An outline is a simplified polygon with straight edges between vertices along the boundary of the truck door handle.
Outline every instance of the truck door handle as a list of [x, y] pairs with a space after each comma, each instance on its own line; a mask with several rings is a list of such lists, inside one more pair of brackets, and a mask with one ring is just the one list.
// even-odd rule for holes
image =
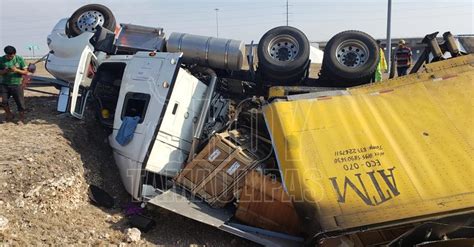
[[175, 103], [173, 107], [172, 114], [175, 115], [178, 107], [178, 103]]

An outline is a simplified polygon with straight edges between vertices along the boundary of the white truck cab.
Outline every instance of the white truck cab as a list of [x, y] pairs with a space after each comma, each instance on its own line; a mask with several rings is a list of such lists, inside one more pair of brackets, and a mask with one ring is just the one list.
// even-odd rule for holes
[[[71, 114], [78, 118], [83, 118], [86, 104], [91, 96], [95, 100], [98, 113], [108, 112], [98, 116], [105, 125], [110, 124], [112, 131], [109, 137], [109, 142], [113, 150], [115, 160], [119, 168], [122, 180], [128, 192], [135, 198], [140, 198], [140, 186], [143, 172], [150, 172], [161, 176], [174, 177], [179, 171], [189, 152], [192, 141], [194, 126], [199, 116], [207, 88], [205, 84], [180, 67], [181, 53], [169, 53], [139, 52], [132, 56], [116, 56], [102, 57], [100, 64], [90, 48], [86, 47], [81, 56], [71, 95], [70, 108]], [[123, 146], [118, 143], [115, 139], [125, 117], [136, 117], [140, 118], [131, 142]]]

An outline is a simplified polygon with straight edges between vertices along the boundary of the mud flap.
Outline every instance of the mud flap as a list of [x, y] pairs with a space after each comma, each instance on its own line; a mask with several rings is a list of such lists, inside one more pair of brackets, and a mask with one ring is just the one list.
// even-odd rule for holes
[[70, 89], [69, 87], [63, 86], [62, 88], [61, 86], [60, 92], [58, 97], [57, 106], [57, 111], [59, 112], [63, 112], [63, 113], [67, 111], [67, 107], [69, 99]]

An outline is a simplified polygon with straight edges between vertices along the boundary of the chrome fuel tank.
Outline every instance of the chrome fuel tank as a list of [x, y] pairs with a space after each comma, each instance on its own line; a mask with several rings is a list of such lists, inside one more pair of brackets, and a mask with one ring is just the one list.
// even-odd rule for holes
[[171, 33], [167, 41], [167, 52], [183, 52], [183, 61], [186, 63], [194, 63], [212, 68], [234, 70], [241, 70], [243, 61], [245, 45], [243, 41], [205, 36], [195, 35], [184, 33]]

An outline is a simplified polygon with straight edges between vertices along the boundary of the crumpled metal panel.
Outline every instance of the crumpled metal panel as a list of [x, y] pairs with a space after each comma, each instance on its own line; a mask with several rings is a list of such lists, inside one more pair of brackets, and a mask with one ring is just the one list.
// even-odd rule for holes
[[371, 85], [349, 89], [349, 95], [332, 96], [290, 101], [281, 101], [270, 104], [264, 110], [265, 117], [271, 136], [287, 191], [294, 198], [296, 206], [308, 225], [323, 232], [412, 220], [416, 217], [428, 218], [432, 215], [474, 208], [474, 54], [428, 65], [425, 72]]

